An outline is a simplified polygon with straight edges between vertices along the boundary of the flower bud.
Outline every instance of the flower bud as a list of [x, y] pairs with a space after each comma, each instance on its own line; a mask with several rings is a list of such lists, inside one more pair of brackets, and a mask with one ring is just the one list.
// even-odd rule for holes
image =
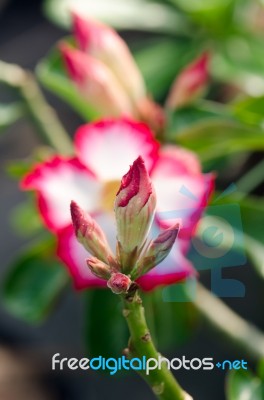
[[206, 87], [209, 79], [208, 72], [209, 54], [204, 52], [201, 57], [196, 60], [182, 71], [176, 79], [173, 84], [168, 97], [166, 103], [167, 108], [172, 109], [176, 109], [187, 105], [193, 101], [201, 95]]
[[95, 257], [92, 257], [86, 260], [88, 266], [93, 274], [98, 277], [103, 279], [108, 280], [111, 276], [111, 268], [106, 264]]
[[73, 18], [73, 27], [75, 37], [80, 49], [108, 66], [133, 101], [135, 103], [146, 95], [146, 90], [142, 76], [138, 68], [128, 47], [122, 38], [111, 28], [95, 20], [89, 19], [84, 19], [80, 16], [74, 13]]
[[114, 273], [109, 280], [108, 279], [107, 285], [112, 291], [113, 293], [118, 294], [127, 293], [130, 286], [132, 282], [128, 276], [121, 273]]
[[179, 230], [179, 224], [174, 225], [174, 226], [167, 229], [160, 233], [156, 239], [152, 240], [144, 253], [137, 263], [135, 268], [133, 272], [135, 273], [134, 279], [135, 279], [142, 275], [146, 273], [160, 263], [167, 257], [171, 250], [174, 244], [178, 234]]
[[69, 76], [73, 81], [81, 95], [96, 115], [98, 117], [118, 117], [122, 115], [131, 116], [133, 115], [133, 107], [128, 96], [110, 69], [101, 62], [85, 53], [71, 47], [63, 43], [60, 48], [65, 64]]
[[153, 220], [156, 204], [156, 195], [143, 160], [140, 156], [130, 168], [129, 172], [122, 178], [121, 185], [116, 197], [115, 204], [115, 210], [117, 226], [118, 251], [120, 264], [124, 271], [128, 272], [134, 267], [134, 263], [149, 231], [150, 226]]
[[100, 260], [106, 263], [109, 263], [109, 260], [114, 260], [114, 257], [109, 246], [106, 238], [102, 230], [95, 220], [87, 213], [85, 213], [73, 200], [71, 203], [71, 213], [72, 221], [75, 231], [76, 236], [78, 240], [85, 248], [89, 252]]

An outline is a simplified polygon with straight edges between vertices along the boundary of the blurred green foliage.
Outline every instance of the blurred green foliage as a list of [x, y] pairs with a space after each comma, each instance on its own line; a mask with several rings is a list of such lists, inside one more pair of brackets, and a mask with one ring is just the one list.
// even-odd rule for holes
[[258, 377], [253, 375], [250, 371], [244, 370], [232, 370], [228, 375], [226, 391], [227, 396], [227, 400], [263, 400], [264, 396], [264, 382]]
[[62, 292], [68, 284], [68, 276], [64, 268], [62, 268], [60, 263], [54, 256], [54, 238], [47, 237], [36, 243], [31, 243], [30, 247], [25, 251], [20, 256], [11, 266], [4, 287], [3, 298], [4, 304], [9, 311], [17, 317], [22, 319], [28, 322], [35, 323], [41, 322], [53, 309]]

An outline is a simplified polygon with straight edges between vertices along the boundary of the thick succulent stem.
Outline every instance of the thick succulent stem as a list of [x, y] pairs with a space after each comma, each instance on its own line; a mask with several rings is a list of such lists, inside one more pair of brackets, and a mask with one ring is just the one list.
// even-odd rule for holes
[[[146, 359], [152, 358], [158, 360], [160, 355], [156, 349], [151, 337], [146, 321], [145, 316], [144, 309], [142, 305], [142, 301], [137, 291], [130, 295], [123, 296], [123, 314], [127, 322], [130, 333], [130, 338], [128, 348], [124, 351], [129, 358], [137, 357], [142, 359], [145, 355]], [[139, 372], [140, 374], [149, 385], [158, 399], [165, 400], [193, 400], [180, 386], [169, 369], [167, 367], [166, 363], [161, 363], [161, 368], [152, 369], [147, 375], [145, 370]]]

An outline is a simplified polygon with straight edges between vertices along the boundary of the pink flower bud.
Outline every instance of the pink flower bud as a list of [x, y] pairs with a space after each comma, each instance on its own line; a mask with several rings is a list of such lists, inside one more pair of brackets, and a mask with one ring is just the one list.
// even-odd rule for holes
[[128, 96], [110, 69], [101, 62], [90, 56], [63, 43], [60, 48], [68, 74], [75, 84], [79, 92], [87, 102], [94, 112], [99, 117], [117, 117], [123, 115], [132, 116], [134, 111], [132, 104]]
[[201, 57], [196, 60], [184, 69], [179, 75], [176, 79], [173, 84], [166, 102], [166, 106], [170, 109], [176, 109], [180, 107], [185, 106], [193, 101], [201, 95], [206, 87], [209, 79], [208, 72], [209, 54], [204, 52]]
[[119, 261], [124, 271], [130, 271], [134, 266], [133, 264], [138, 252], [143, 245], [153, 219], [156, 206], [156, 195], [142, 157], [138, 157], [131, 167], [127, 174], [122, 178], [121, 185], [116, 197], [115, 206], [115, 210], [117, 225], [117, 236], [119, 244]]
[[128, 276], [121, 273], [114, 273], [109, 280], [108, 279], [107, 285], [112, 291], [113, 293], [118, 294], [127, 293], [128, 290], [132, 282]]
[[134, 270], [135, 276], [132, 278], [135, 279], [142, 275], [146, 273], [160, 263], [167, 257], [171, 250], [174, 244], [178, 234], [179, 230], [179, 224], [174, 225], [174, 226], [167, 229], [160, 233], [158, 237], [152, 241], [150, 243], [146, 250], [142, 256], [139, 260]]
[[111, 28], [97, 21], [90, 19], [84, 19], [80, 16], [75, 14], [73, 16], [73, 25], [75, 38], [81, 50], [86, 52], [109, 67], [115, 76], [135, 103], [140, 99], [144, 97], [146, 92], [144, 82], [141, 74], [137, 66], [129, 49], [123, 39]]
[[71, 213], [72, 221], [75, 231], [76, 236], [78, 240], [92, 255], [96, 257], [100, 260], [106, 263], [112, 262], [110, 260], [115, 260], [103, 231], [96, 222], [89, 214], [84, 212], [73, 200], [71, 203]]
[[93, 274], [98, 277], [103, 279], [108, 280], [111, 276], [111, 268], [106, 264], [95, 257], [92, 257], [86, 260], [88, 266]]

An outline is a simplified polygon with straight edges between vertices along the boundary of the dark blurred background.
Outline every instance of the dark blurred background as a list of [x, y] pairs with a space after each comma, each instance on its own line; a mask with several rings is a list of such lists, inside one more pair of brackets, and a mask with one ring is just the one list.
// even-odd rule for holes
[[[72, 290], [68, 290], [53, 314], [45, 323], [39, 326], [31, 326], [10, 316], [1, 305], [0, 310], [0, 400], [57, 400], [102, 399], [131, 400], [135, 398], [145, 400], [154, 398], [151, 392], [136, 374], [124, 377], [110, 377], [94, 373], [62, 372], [51, 372], [51, 356], [55, 353], [60, 353], [64, 356], [86, 356], [82, 339], [83, 313], [82, 298]], [[39, 59], [43, 57], [57, 40], [66, 34], [45, 19], [41, 11], [41, 0], [0, 1], [0, 59], [33, 70]], [[23, 120], [8, 129], [0, 138], [0, 146], [1, 164], [0, 177], [1, 192], [0, 227], [1, 281], [14, 255], [26, 245], [26, 240], [15, 234], [10, 222], [11, 211], [25, 200], [25, 194], [19, 191], [17, 182], [7, 176], [5, 169], [8, 160], [21, 159], [28, 156], [38, 143], [36, 136], [31, 125]], [[224, 299], [240, 314], [264, 330], [264, 321], [263, 317], [264, 301], [261, 284], [254, 272], [248, 265], [242, 267], [226, 268], [223, 274], [227, 277], [238, 279], [246, 285], [246, 297], [239, 299]], [[168, 356], [175, 357], [185, 355], [189, 357], [211, 357], [222, 359], [234, 359], [240, 356], [201, 322], [188, 344], [171, 350]], [[177, 372], [178, 379], [183, 386], [197, 400], [224, 400], [224, 372], [219, 370], [203, 372], [197, 371], [182, 371]], [[51, 105], [55, 108], [68, 131], [73, 133], [80, 121], [70, 108], [48, 93], [45, 93]], [[10, 100], [12, 96], [0, 86], [0, 102]], [[210, 273], [204, 272], [201, 279], [209, 287]], [[127, 37], [133, 41], [133, 34], [129, 33]]]

